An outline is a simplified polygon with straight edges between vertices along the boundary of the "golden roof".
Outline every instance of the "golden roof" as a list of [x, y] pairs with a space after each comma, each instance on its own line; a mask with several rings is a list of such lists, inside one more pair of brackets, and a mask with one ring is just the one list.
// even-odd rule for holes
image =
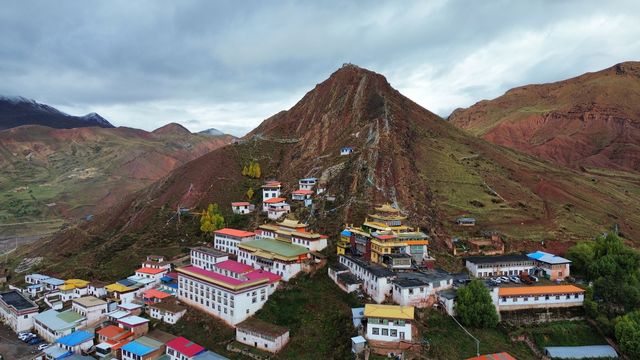
[[364, 316], [366, 317], [399, 319], [412, 320], [414, 319], [414, 307], [412, 306], [384, 305], [374, 304], [365, 304]]

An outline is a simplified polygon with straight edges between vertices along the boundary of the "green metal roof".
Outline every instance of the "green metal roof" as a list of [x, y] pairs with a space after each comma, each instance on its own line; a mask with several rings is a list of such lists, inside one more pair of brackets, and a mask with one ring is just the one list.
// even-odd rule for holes
[[254, 248], [269, 252], [286, 257], [294, 257], [308, 253], [308, 249], [304, 247], [281, 241], [277, 240], [269, 239], [262, 239], [242, 243], [239, 245], [245, 245]]
[[84, 318], [83, 316], [74, 311], [70, 310], [66, 311], [65, 311], [58, 314], [58, 318], [59, 318], [64, 321], [69, 323], [78, 321]]

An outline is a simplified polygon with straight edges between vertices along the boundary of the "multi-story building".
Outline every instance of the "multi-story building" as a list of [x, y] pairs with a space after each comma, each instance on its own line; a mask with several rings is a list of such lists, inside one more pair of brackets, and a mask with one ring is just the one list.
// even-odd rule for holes
[[289, 242], [276, 239], [263, 238], [263, 239], [242, 243], [239, 244], [238, 261], [254, 268], [271, 272], [280, 276], [284, 281], [288, 281], [293, 277], [303, 270], [303, 263], [310, 258], [308, 249], [302, 246], [293, 244]]
[[89, 282], [81, 279], [69, 279], [64, 281], [64, 284], [58, 287], [59, 292], [61, 300], [64, 302], [87, 295], [88, 291], [88, 286]]
[[215, 264], [229, 259], [227, 253], [210, 248], [206, 247], [197, 247], [195, 248], [191, 248], [190, 255], [192, 265], [209, 270], [211, 270]]
[[229, 254], [237, 255], [238, 249], [238, 244], [243, 242], [250, 241], [255, 239], [255, 233], [246, 231], [228, 228], [224, 228], [219, 230], [214, 231], [214, 248], [221, 251], [225, 252]]
[[304, 247], [311, 251], [320, 251], [327, 247], [327, 241], [328, 237], [308, 230], [308, 225], [295, 220], [285, 219], [274, 224], [266, 224], [260, 225], [256, 231], [256, 239], [276, 239], [285, 242], [289, 242], [295, 245], [299, 245]]
[[562, 280], [570, 276], [570, 270], [571, 260], [552, 254], [541, 251], [537, 251], [533, 253], [527, 254], [527, 257], [533, 260], [535, 267], [533, 271], [534, 274], [543, 276], [553, 281]]
[[404, 256], [411, 261], [412, 265], [424, 266], [433, 261], [428, 252], [429, 236], [418, 229], [404, 224], [406, 217], [397, 209], [388, 204], [385, 204], [375, 208], [374, 214], [369, 214], [360, 228], [349, 226], [342, 231], [340, 239], [337, 245], [337, 255], [350, 254], [360, 257], [364, 260], [388, 266], [398, 262], [403, 262], [403, 260], [396, 260]]
[[74, 299], [72, 302], [72, 310], [81, 315], [85, 317], [88, 325], [94, 324], [105, 319], [108, 311], [108, 307], [106, 302], [93, 296], [87, 296], [80, 298]]
[[364, 314], [367, 324], [365, 337], [370, 340], [388, 342], [411, 341], [413, 333], [414, 307], [410, 306], [383, 305], [373, 304], [366, 304]]
[[516, 276], [523, 272], [530, 273], [535, 266], [534, 264], [534, 260], [524, 255], [503, 255], [499, 256], [479, 256], [469, 257], [465, 259], [466, 268], [467, 268], [472, 276], [482, 278], [496, 276]]
[[276, 181], [267, 181], [262, 187], [263, 196], [263, 201], [274, 198], [279, 198], [281, 193], [281, 188], [282, 186], [280, 182]]
[[452, 288], [454, 283], [455, 275], [439, 270], [428, 270], [420, 272], [404, 272], [398, 273], [396, 278], [392, 280], [392, 298], [394, 303], [404, 306], [412, 306], [420, 308], [429, 307], [437, 302], [437, 292]]
[[371, 264], [356, 257], [345, 255], [339, 255], [339, 263], [347, 267], [352, 274], [362, 281], [362, 290], [370, 296], [375, 302], [380, 303], [384, 302], [391, 294], [392, 288], [392, 281], [397, 275], [393, 272], [377, 264]]
[[192, 265], [177, 269], [178, 275], [178, 298], [183, 302], [189, 305], [200, 309], [233, 325], [243, 321], [259, 310], [264, 304], [277, 287], [281, 277], [268, 271], [254, 269], [252, 266], [243, 264], [232, 260], [227, 260], [214, 265], [212, 269], [207, 269]]
[[163, 301], [149, 305], [149, 314], [151, 318], [157, 319], [169, 324], [174, 324], [185, 314], [187, 309], [183, 306], [173, 299], [168, 299]]
[[281, 218], [287, 214], [291, 211], [291, 206], [284, 199], [280, 198], [272, 198], [264, 202], [264, 206], [266, 207], [267, 217], [272, 220], [277, 220]]
[[236, 341], [266, 351], [273, 353], [279, 352], [289, 341], [289, 329], [262, 321], [254, 318], [250, 318], [236, 325]]
[[32, 301], [27, 298], [22, 294], [12, 289], [11, 291], [0, 293], [0, 317], [16, 333], [29, 330], [33, 327], [33, 319], [38, 313], [38, 306]]
[[313, 190], [316, 185], [318, 181], [318, 179], [316, 178], [304, 178], [299, 180], [299, 189], [302, 190]]

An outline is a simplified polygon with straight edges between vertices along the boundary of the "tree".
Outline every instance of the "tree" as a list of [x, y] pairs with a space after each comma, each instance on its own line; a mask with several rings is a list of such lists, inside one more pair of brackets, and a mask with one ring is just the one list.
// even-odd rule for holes
[[261, 168], [258, 162], [255, 163], [254, 174], [254, 178], [259, 179], [261, 176]]
[[473, 280], [466, 286], [459, 289], [457, 293], [457, 301], [455, 307], [455, 311], [463, 324], [474, 327], [488, 328], [495, 327], [500, 321], [488, 289], [484, 286], [482, 282], [478, 280]]
[[593, 262], [595, 255], [595, 242], [591, 241], [586, 242], [581, 242], [572, 247], [568, 250], [566, 254], [567, 258], [572, 261], [571, 267], [571, 271], [578, 274], [587, 275], [589, 266]]
[[249, 201], [250, 200], [252, 199], [254, 195], [254, 191], [252, 187], [251, 187], [247, 190], [246, 195]]
[[622, 351], [632, 358], [640, 359], [640, 311], [635, 311], [620, 317], [615, 327], [615, 335]]
[[224, 228], [224, 218], [220, 212], [219, 208], [217, 204], [209, 204], [207, 211], [205, 211], [200, 220], [201, 225], [200, 230], [207, 235], [211, 235], [215, 231]]
[[244, 165], [242, 172], [243, 177], [244, 176], [248, 176], [249, 175], [249, 171], [247, 165]]
[[249, 165], [249, 169], [248, 174], [249, 177], [254, 178], [255, 176], [255, 165], [253, 161], [251, 161]]

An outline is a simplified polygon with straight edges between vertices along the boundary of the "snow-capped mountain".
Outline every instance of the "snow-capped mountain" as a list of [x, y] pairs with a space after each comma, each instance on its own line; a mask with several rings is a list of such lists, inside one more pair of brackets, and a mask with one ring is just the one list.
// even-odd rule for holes
[[34, 100], [17, 96], [13, 97], [7, 96], [0, 96], [0, 130], [3, 130], [24, 125], [38, 125], [59, 128], [96, 127], [113, 128], [114, 126], [105, 119], [96, 113], [92, 113], [82, 116], [75, 116], [67, 114], [55, 108], [48, 105], [39, 103]]

